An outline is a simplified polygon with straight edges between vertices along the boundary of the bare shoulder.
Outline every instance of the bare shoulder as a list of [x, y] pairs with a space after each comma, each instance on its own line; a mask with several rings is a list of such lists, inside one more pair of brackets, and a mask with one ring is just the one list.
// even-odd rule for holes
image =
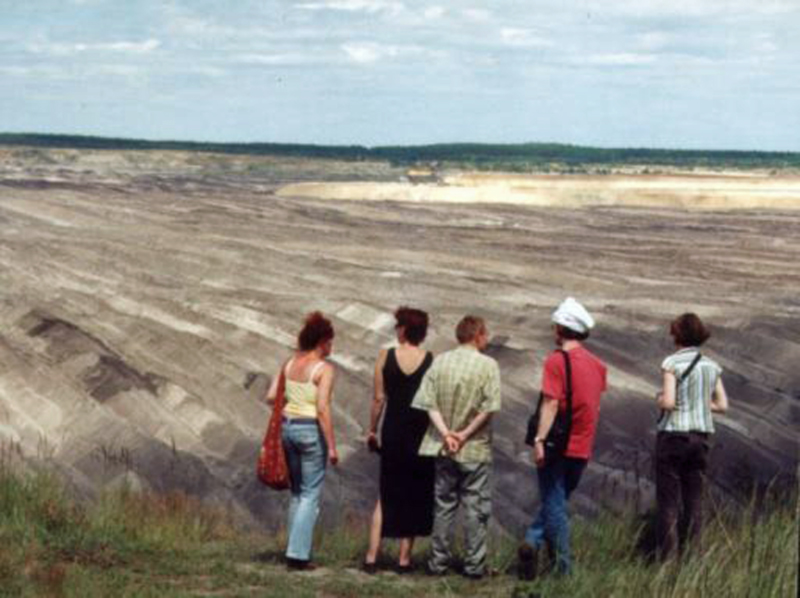
[[316, 373], [314, 382], [317, 383], [321, 382], [324, 379], [331, 379], [335, 376], [336, 370], [334, 364], [327, 360], [324, 360]]

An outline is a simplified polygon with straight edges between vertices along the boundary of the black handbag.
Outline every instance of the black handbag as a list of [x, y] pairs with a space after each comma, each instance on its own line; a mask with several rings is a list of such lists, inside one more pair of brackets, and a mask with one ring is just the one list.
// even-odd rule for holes
[[[563, 455], [566, 451], [571, 433], [573, 409], [572, 402], [572, 384], [571, 365], [568, 352], [558, 349], [563, 354], [565, 362], [566, 402], [566, 407], [564, 411], [559, 410], [550, 429], [544, 441], [545, 459]], [[539, 400], [535, 411], [528, 421], [525, 443], [530, 446], [534, 446], [539, 424], [541, 408], [545, 393], [540, 392]]]

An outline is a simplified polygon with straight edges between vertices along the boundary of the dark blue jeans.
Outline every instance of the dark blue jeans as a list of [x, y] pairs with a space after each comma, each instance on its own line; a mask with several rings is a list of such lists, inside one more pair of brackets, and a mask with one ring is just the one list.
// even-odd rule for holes
[[555, 550], [557, 570], [563, 574], [571, 573], [571, 557], [569, 543], [569, 524], [567, 508], [567, 500], [578, 484], [587, 464], [587, 460], [565, 457], [561, 457], [552, 460], [542, 467], [537, 469], [541, 503], [540, 510], [536, 518], [526, 531], [525, 541], [538, 550], [546, 542]]

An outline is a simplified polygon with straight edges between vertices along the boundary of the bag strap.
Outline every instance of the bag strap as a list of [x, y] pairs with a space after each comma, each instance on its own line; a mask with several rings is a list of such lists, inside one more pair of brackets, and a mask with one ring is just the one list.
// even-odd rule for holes
[[285, 406], [286, 369], [291, 361], [290, 359], [281, 366], [276, 393], [274, 408], [280, 416], [281, 415]]
[[566, 404], [567, 402], [566, 417], [567, 441], [568, 443], [571, 433], [573, 410], [573, 395], [572, 380], [571, 361], [568, 352], [562, 349], [558, 350], [563, 354], [565, 365]]
[[698, 364], [702, 357], [701, 351], [698, 351], [697, 354], [687, 369], [681, 375], [677, 380], [677, 387], [685, 380], [686, 380], [697, 364]]
[[[676, 378], [676, 395], [675, 399], [677, 403], [677, 391], [683, 381], [687, 379], [693, 370], [703, 357], [699, 350], [689, 366], [681, 375], [682, 376]], [[668, 417], [668, 411], [662, 409], [656, 425], [660, 425], [662, 421]]]
[[[571, 431], [572, 417], [572, 399], [573, 392], [572, 385], [571, 362], [568, 353], [562, 349], [557, 350], [563, 354], [565, 362], [565, 395], [567, 406], [566, 414], [567, 412], [568, 431]], [[541, 406], [544, 399], [544, 392], [540, 390], [539, 398], [535, 412], [535, 417], [538, 418], [541, 410]]]

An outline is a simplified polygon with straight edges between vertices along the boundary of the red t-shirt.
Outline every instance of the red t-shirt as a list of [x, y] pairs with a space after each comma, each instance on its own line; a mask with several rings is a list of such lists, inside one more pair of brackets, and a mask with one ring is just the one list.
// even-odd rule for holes
[[[587, 459], [591, 456], [597, 425], [601, 395], [606, 389], [607, 368], [598, 358], [581, 345], [568, 351], [572, 373], [572, 397], [573, 413], [570, 439], [565, 455], [569, 457]], [[555, 351], [546, 358], [543, 370], [542, 389], [545, 395], [558, 399], [560, 412], [566, 410], [565, 361], [560, 351]]]

